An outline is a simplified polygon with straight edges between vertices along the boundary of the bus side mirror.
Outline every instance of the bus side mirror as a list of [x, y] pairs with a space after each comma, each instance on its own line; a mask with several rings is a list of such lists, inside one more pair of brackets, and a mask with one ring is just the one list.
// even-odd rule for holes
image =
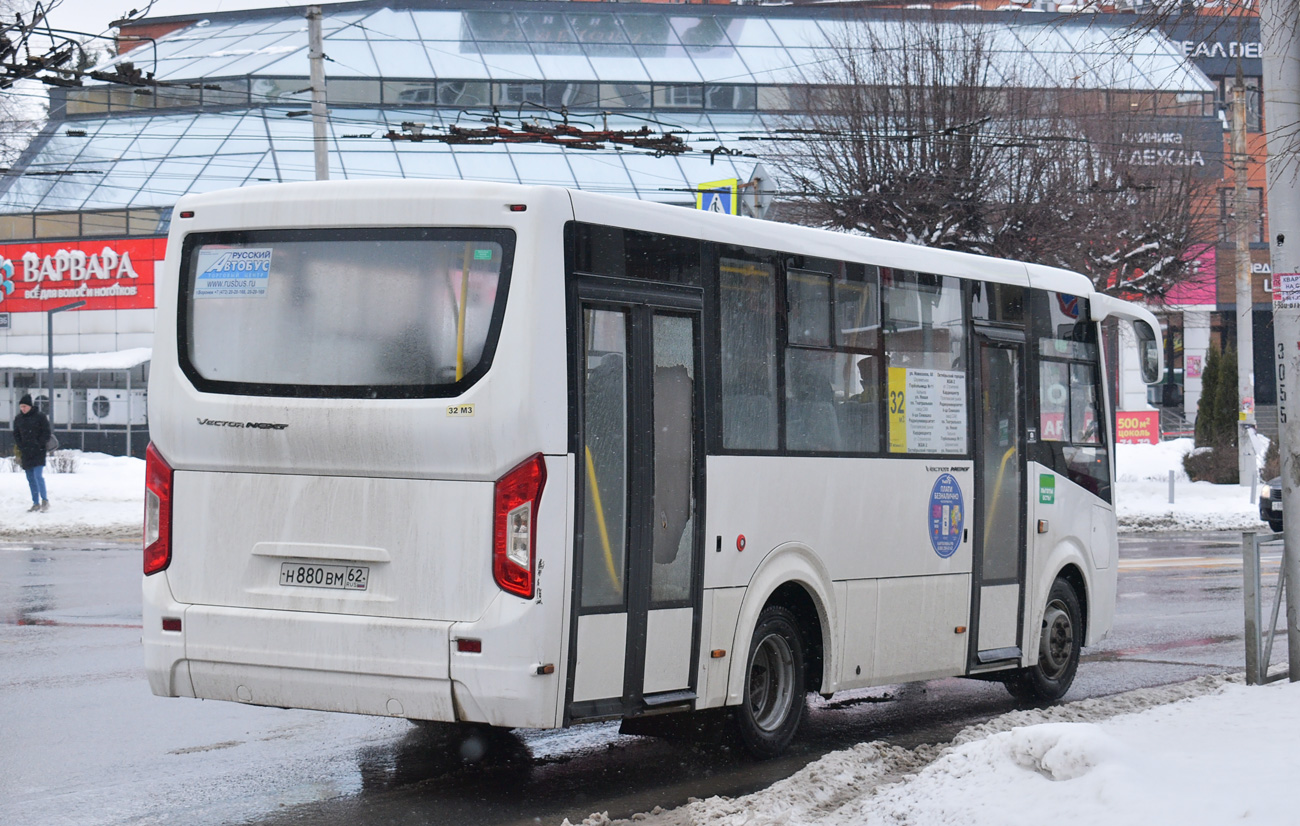
[[1140, 366], [1143, 382], [1149, 385], [1157, 383], [1160, 379], [1159, 370], [1160, 361], [1159, 344], [1159, 337], [1147, 321], [1137, 319], [1132, 321], [1137, 340]]

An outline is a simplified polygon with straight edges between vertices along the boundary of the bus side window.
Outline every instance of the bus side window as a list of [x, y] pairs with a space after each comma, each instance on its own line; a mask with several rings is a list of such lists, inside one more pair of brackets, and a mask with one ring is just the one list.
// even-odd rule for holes
[[[934, 454], [964, 454], [968, 452], [966, 411], [965, 301], [961, 283], [954, 278], [900, 269], [881, 269], [888, 410], [888, 448], [891, 453]], [[939, 406], [936, 413], [924, 414], [925, 407], [912, 403], [933, 398], [937, 394], [950, 396], [956, 403]]]
[[1038, 418], [1042, 438], [1035, 450], [1038, 461], [1108, 502], [1111, 498], [1109, 455], [1105, 442], [1096, 325], [1089, 321], [1086, 300], [1080, 297], [1035, 290], [1031, 292], [1033, 350], [1038, 362]]
[[723, 446], [728, 449], [773, 451], [777, 448], [776, 371], [776, 268], [770, 260], [762, 260], [761, 253], [737, 249], [734, 257], [727, 257], [725, 251], [719, 261], [722, 414], [723, 420]]

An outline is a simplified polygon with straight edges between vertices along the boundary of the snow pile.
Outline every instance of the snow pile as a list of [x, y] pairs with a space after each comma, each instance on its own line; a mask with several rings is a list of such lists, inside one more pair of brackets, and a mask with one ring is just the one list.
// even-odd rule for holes
[[[1183, 438], [1155, 444], [1125, 444], [1116, 446], [1115, 512], [1121, 530], [1248, 530], [1264, 532], [1269, 528], [1258, 518], [1258, 505], [1250, 501], [1250, 489], [1234, 485], [1216, 485], [1206, 482], [1191, 482], [1183, 468], [1182, 459], [1195, 448], [1192, 438]], [[1175, 474], [1174, 504], [1170, 504], [1168, 478], [1170, 470]]]
[[1183, 458], [1194, 449], [1194, 439], [1182, 438], [1151, 444], [1121, 444], [1116, 447], [1116, 481], [1123, 483], [1141, 481], [1158, 481], [1167, 483], [1168, 471], [1174, 469], [1176, 482], [1191, 482], [1183, 468]]
[[631, 821], [611, 821], [602, 813], [586, 818], [585, 826], [634, 822], [642, 826], [801, 826], [869, 826], [873, 824], [962, 824], [966, 826], [1040, 826], [1046, 812], [1066, 812], [1069, 823], [1115, 826], [1177, 823], [1181, 826], [1211, 826], [1241, 820], [1264, 824], [1295, 823], [1291, 759], [1300, 736], [1300, 683], [1247, 688], [1236, 679], [1219, 677], [1039, 710], [1014, 712], [965, 730], [950, 744], [909, 750], [871, 743], [829, 754], [769, 788], [741, 798], [697, 800], [674, 811], [635, 815]]
[[74, 458], [78, 469], [72, 473], [56, 473], [53, 459], [46, 468], [44, 476], [50, 505], [49, 512], [28, 513], [31, 497], [25, 475], [9, 461], [0, 461], [0, 535], [9, 538], [51, 538], [80, 537], [137, 539], [141, 536], [143, 517], [144, 460], [75, 451], [59, 451]]

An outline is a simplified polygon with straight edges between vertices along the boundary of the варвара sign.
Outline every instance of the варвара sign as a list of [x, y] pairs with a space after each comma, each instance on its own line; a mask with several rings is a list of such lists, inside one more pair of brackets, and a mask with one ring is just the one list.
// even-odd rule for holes
[[2, 309], [6, 312], [44, 312], [52, 306], [74, 300], [86, 300], [84, 310], [111, 309], [152, 309], [154, 305], [154, 276], [156, 266], [164, 256], [166, 239], [105, 239], [93, 241], [43, 243], [33, 242], [0, 245], [0, 259], [7, 260], [13, 268], [14, 291], [5, 297]]

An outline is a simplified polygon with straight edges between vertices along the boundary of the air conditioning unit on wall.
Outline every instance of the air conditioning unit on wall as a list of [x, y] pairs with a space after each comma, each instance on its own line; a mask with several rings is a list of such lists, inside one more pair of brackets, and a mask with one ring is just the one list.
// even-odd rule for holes
[[91, 424], [116, 425], [142, 425], [146, 423], [146, 409], [147, 403], [146, 390], [92, 389], [87, 392], [84, 406], [86, 421]]
[[[65, 389], [55, 388], [54, 393], [54, 408], [53, 422], [56, 428], [61, 428], [66, 426], [86, 423], [85, 407], [86, 389]], [[31, 392], [38, 408], [49, 414], [48, 393], [43, 390], [35, 390]]]

